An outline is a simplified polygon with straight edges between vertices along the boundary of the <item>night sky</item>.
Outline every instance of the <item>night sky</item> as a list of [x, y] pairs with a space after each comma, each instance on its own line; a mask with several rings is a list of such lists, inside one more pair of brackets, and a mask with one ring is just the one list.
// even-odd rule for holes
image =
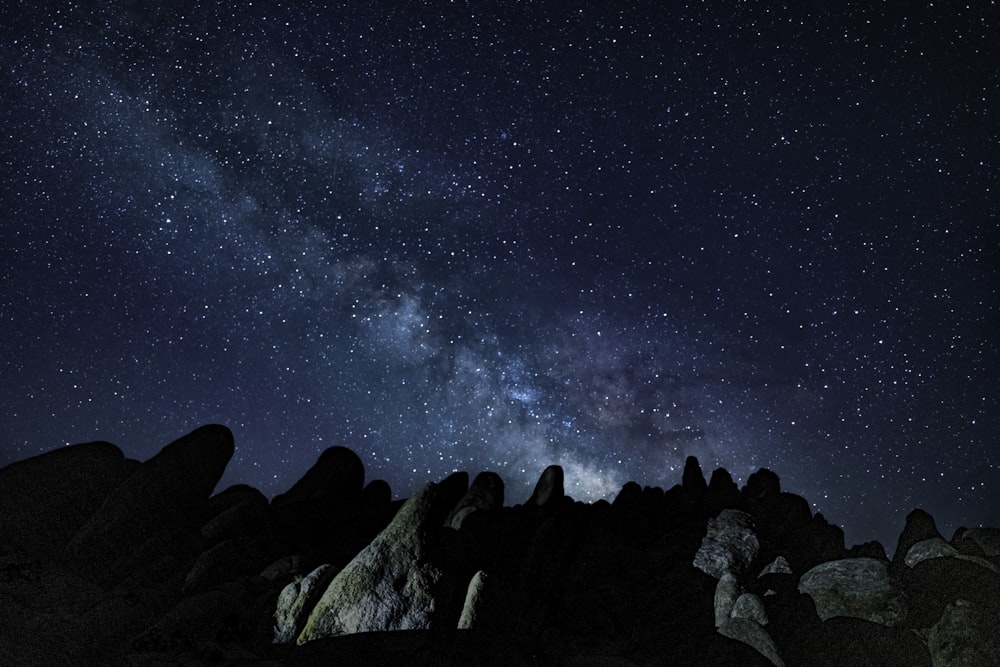
[[234, 431], [237, 451], [219, 487], [248, 482], [270, 496], [288, 489], [329, 445], [350, 446], [400, 497], [454, 470], [496, 470], [507, 482], [507, 503], [524, 502], [545, 465], [562, 464], [569, 494], [580, 500], [610, 499], [629, 480], [667, 488], [679, 482], [685, 457], [696, 454], [707, 474], [722, 465], [739, 481], [767, 466], [856, 542], [881, 539], [890, 551], [910, 509], [928, 509], [947, 538], [958, 525], [1000, 524], [1000, 10], [995, 3], [802, 3], [688, 2], [608, 3], [352, 2], [341, 7], [257, 1], [244, 3], [6, 3], [0, 18], [0, 466], [68, 443], [108, 439], [139, 460], [203, 423], [222, 422]]

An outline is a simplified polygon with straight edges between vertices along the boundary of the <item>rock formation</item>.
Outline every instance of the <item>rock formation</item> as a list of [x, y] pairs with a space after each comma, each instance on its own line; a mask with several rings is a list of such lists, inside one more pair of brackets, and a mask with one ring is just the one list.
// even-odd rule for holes
[[524, 504], [504, 506], [504, 482], [495, 472], [480, 473], [470, 486], [465, 472], [429, 484], [408, 499], [394, 501], [385, 481], [365, 482], [364, 464], [350, 449], [331, 446], [289, 490], [270, 501], [257, 490], [240, 484], [211, 495], [235, 446], [228, 429], [212, 424], [181, 437], [146, 462], [131, 461], [109, 442], [69, 446], [0, 470], [0, 664], [281, 664], [726, 665], [1000, 665], [1000, 645], [992, 626], [1000, 615], [1000, 531], [965, 527], [945, 541], [927, 512], [911, 511], [891, 561], [878, 542], [845, 549], [842, 530], [811, 511], [805, 499], [782, 490], [777, 473], [758, 469], [740, 489], [726, 470], [716, 469], [707, 484], [697, 459], [687, 458], [680, 481], [667, 489], [628, 482], [611, 502], [580, 503], [566, 495], [561, 467], [544, 469], [532, 495]]

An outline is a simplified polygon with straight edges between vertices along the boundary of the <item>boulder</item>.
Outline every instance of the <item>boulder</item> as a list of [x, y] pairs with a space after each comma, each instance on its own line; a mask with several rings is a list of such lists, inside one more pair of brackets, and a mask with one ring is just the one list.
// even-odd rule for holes
[[220, 425], [206, 425], [166, 446], [156, 455], [142, 464], [110, 494], [70, 541], [66, 550], [82, 570], [103, 578], [120, 576], [134, 551], [157, 535], [175, 535], [188, 531], [196, 531], [205, 518], [208, 498], [221, 477], [234, 451], [233, 437], [228, 428]]
[[765, 629], [751, 619], [738, 617], [728, 619], [718, 630], [720, 634], [751, 646], [777, 667], [784, 667], [785, 663], [780, 656], [776, 645]]
[[446, 525], [456, 530], [460, 529], [467, 516], [476, 511], [490, 511], [502, 508], [504, 501], [504, 483], [498, 474], [491, 472], [481, 472], [476, 477], [466, 493], [452, 511], [446, 521]]
[[963, 599], [959, 599], [947, 606], [938, 622], [931, 628], [927, 638], [928, 647], [934, 667], [981, 667], [989, 665], [1000, 665], [1000, 643], [996, 631], [996, 618], [986, 616], [981, 609]]
[[906, 553], [904, 561], [907, 566], [912, 568], [918, 563], [930, 558], [949, 557], [959, 556], [959, 552], [941, 537], [933, 537], [913, 544]]
[[757, 556], [761, 546], [755, 532], [755, 524], [751, 515], [739, 510], [725, 509], [715, 518], [709, 520], [706, 534], [694, 558], [694, 566], [713, 577], [720, 578], [727, 570], [738, 577], [742, 576]]
[[907, 602], [905, 594], [897, 582], [890, 577], [888, 563], [880, 560], [868, 558], [855, 558], [832, 561], [815, 566], [801, 577], [798, 588], [800, 592], [808, 594], [814, 601], [818, 616], [824, 620], [838, 616], [856, 617], [889, 626], [900, 626], [907, 617]]
[[[433, 558], [446, 514], [460, 498], [446, 492], [452, 487], [466, 491], [449, 479], [439, 484], [429, 483], [406, 502], [386, 528], [336, 575], [311, 612], [296, 643], [302, 644], [320, 638], [362, 632], [431, 628], [442, 623], [456, 627], [461, 601], [448, 599], [458, 591], [445, 571]], [[443, 620], [453, 605], [456, 618]]]
[[527, 504], [542, 507], [556, 506], [565, 497], [564, 484], [564, 471], [560, 465], [549, 465], [542, 473]]
[[112, 491], [125, 480], [138, 463], [126, 459], [119, 448], [108, 442], [94, 442], [64, 447], [0, 468], [0, 533], [4, 538], [5, 546], [32, 556], [58, 556], [67, 544], [97, 510]]
[[496, 631], [505, 629], [506, 614], [503, 607], [502, 594], [496, 577], [491, 577], [481, 570], [476, 572], [469, 583], [464, 604], [457, 627], [461, 629], [488, 630]]

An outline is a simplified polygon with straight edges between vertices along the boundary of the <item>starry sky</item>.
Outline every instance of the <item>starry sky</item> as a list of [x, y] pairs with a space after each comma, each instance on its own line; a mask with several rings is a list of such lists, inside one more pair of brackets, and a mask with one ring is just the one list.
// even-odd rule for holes
[[238, 449], [220, 485], [248, 482], [270, 496], [289, 488], [329, 445], [349, 446], [401, 496], [454, 470], [496, 470], [507, 480], [507, 503], [523, 502], [546, 464], [564, 466], [568, 493], [581, 500], [610, 499], [627, 480], [667, 487], [679, 482], [685, 456], [696, 455], [706, 472], [725, 466], [738, 481], [767, 466], [856, 542], [881, 539], [890, 552], [911, 508], [930, 510], [946, 538], [960, 525], [1000, 524], [1000, 163], [1000, 10], [994, 2], [864, 3], [636, 2], [626, 3], [255, 2], [6, 3], [0, 16], [0, 466], [69, 443], [105, 439], [141, 460], [200, 424], [219, 421], [233, 429]]

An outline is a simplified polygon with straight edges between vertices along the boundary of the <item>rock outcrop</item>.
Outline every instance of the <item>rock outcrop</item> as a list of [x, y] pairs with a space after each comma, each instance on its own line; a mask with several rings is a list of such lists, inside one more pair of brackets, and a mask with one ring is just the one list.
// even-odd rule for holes
[[504, 482], [496, 473], [454, 474], [398, 501], [385, 481], [366, 482], [363, 462], [349, 449], [331, 446], [289, 490], [270, 501], [256, 489], [238, 484], [211, 495], [233, 450], [232, 437], [223, 426], [207, 426], [177, 440], [144, 463], [129, 460], [111, 443], [74, 445], [0, 470], [0, 664], [259, 664], [748, 665], [952, 666], [1000, 664], [1000, 647], [993, 626], [1000, 615], [1000, 531], [982, 528], [960, 529], [946, 542], [927, 512], [911, 512], [891, 562], [878, 542], [845, 549], [840, 528], [811, 513], [806, 499], [783, 490], [775, 472], [758, 469], [740, 489], [725, 469], [716, 469], [707, 485], [697, 459], [687, 459], [680, 483], [666, 489], [627, 482], [612, 502], [579, 503], [566, 495], [561, 467], [546, 468], [526, 503], [504, 507]]

